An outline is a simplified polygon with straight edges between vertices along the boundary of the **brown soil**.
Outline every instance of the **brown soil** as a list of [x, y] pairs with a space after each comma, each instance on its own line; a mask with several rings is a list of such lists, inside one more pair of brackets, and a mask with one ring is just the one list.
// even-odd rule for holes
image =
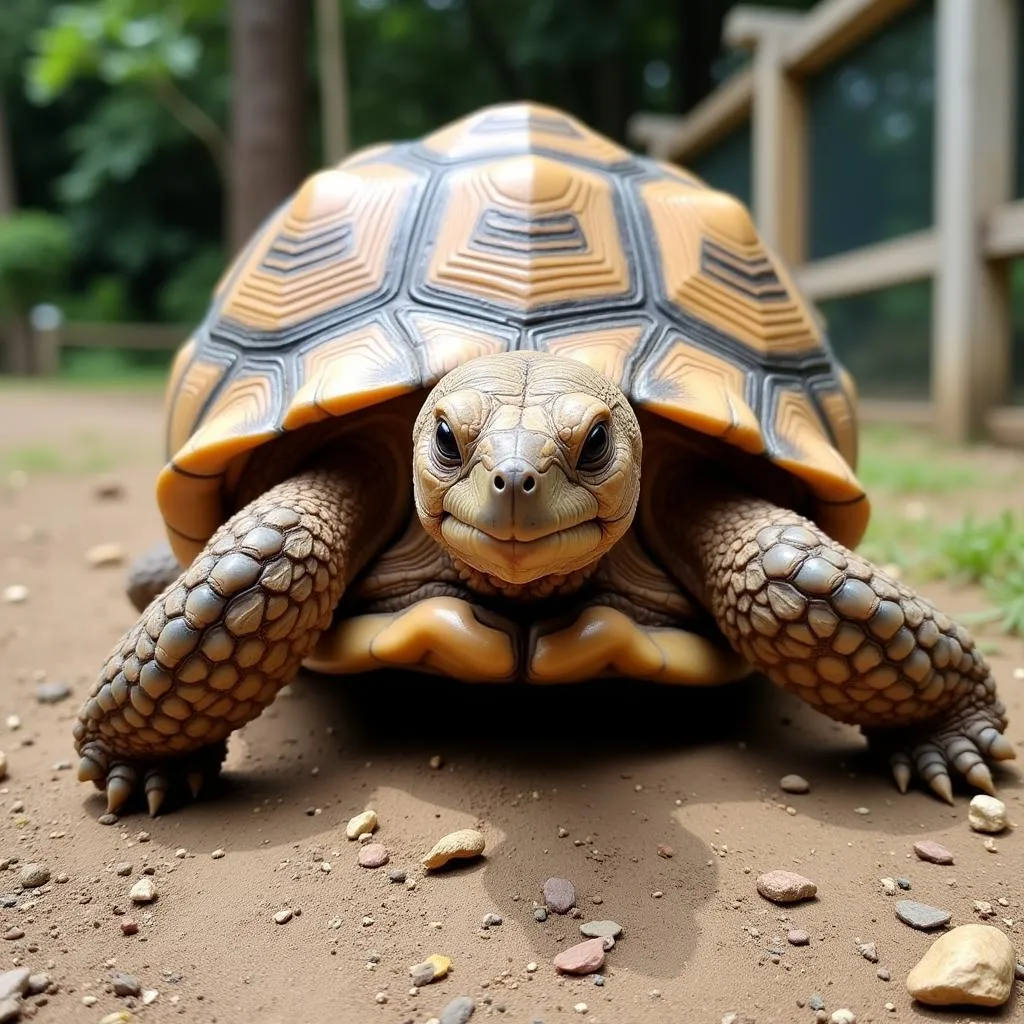
[[[0, 745], [9, 759], [0, 824], [0, 857], [41, 862], [70, 879], [19, 896], [15, 870], [0, 875], [0, 892], [18, 896], [20, 905], [0, 910], [0, 930], [24, 929], [24, 938], [3, 942], [1, 969], [20, 964], [49, 973], [59, 987], [38, 1010], [37, 1021], [94, 1021], [125, 1007], [140, 1021], [247, 1022], [343, 1021], [424, 1022], [460, 993], [476, 999], [475, 1021], [707, 1022], [734, 1010], [760, 1023], [814, 1021], [805, 1000], [819, 992], [829, 1011], [849, 1006], [860, 1020], [1021, 1020], [1022, 985], [1000, 1011], [932, 1011], [911, 1003], [903, 979], [933, 939], [899, 923], [877, 880], [885, 875], [910, 877], [912, 898], [948, 908], [955, 924], [976, 920], [974, 900], [1009, 900], [994, 919], [1024, 955], [1024, 847], [1018, 831], [1000, 835], [994, 856], [967, 824], [965, 789], [953, 810], [918, 788], [901, 797], [882, 770], [866, 759], [859, 732], [834, 724], [761, 679], [707, 692], [619, 684], [515, 691], [393, 676], [340, 680], [303, 676], [266, 714], [233, 739], [222, 785], [199, 803], [152, 820], [136, 813], [109, 827], [98, 824], [101, 796], [74, 778], [71, 727], [79, 702], [110, 648], [135, 617], [122, 592], [123, 568], [88, 569], [82, 556], [92, 544], [117, 540], [134, 556], [160, 535], [151, 485], [162, 453], [159, 395], [4, 391], [2, 455], [40, 444], [67, 455], [67, 464], [0, 484], [0, 585], [25, 584], [31, 595], [23, 605], [0, 604]], [[551, 962], [557, 950], [579, 939], [577, 919], [555, 915], [537, 924], [532, 910], [548, 875], [573, 879], [584, 918], [614, 918], [625, 932], [606, 960], [605, 983], [557, 977]], [[387, 882], [387, 870], [360, 869], [343, 825], [366, 805], [377, 809], [392, 868], [407, 868], [416, 888]], [[478, 826], [488, 838], [483, 860], [424, 878], [418, 860], [440, 835], [463, 826]], [[1010, 738], [1024, 749], [1024, 689], [1012, 671], [1024, 663], [1024, 644], [1003, 639], [991, 659], [1011, 714]], [[786, 910], [757, 896], [756, 874], [776, 867], [798, 870], [818, 882], [818, 899]], [[453, 959], [451, 976], [410, 996], [408, 968], [435, 951]], [[112, 970], [126, 971], [160, 994], [148, 1007], [108, 991]], [[98, 501], [91, 471], [110, 458], [127, 492], [122, 501]], [[924, 593], [953, 613], [978, 609], [980, 595], [929, 584]], [[917, 862], [910, 845], [925, 836], [955, 851], [955, 867]], [[127, 892], [148, 864], [160, 895], [150, 908], [132, 908]], [[72, 686], [72, 698], [54, 706], [37, 703], [33, 691], [42, 674]], [[1019, 770], [998, 776], [1013, 821], [1024, 823]], [[812, 781], [810, 795], [785, 796], [776, 783], [791, 771]], [[785, 943], [788, 926], [807, 929], [812, 944], [798, 949]], [[876, 942], [878, 965], [857, 954], [855, 940]], [[481, 919], [492, 911], [505, 923], [481, 933]], [[139, 920], [138, 935], [121, 934], [125, 915]], [[284, 907], [299, 915], [278, 926], [272, 916]], [[27, 542], [18, 530], [27, 523], [43, 535]], [[1013, 497], [993, 489], [993, 510]], [[657, 855], [659, 843], [675, 848], [670, 860]], [[130, 877], [115, 874], [119, 862], [132, 864]]]

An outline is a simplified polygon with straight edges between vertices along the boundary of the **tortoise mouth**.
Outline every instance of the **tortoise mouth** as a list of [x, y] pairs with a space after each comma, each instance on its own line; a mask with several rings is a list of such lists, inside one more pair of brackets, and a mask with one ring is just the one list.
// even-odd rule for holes
[[604, 531], [598, 522], [593, 519], [551, 532], [530, 540], [500, 539], [477, 527], [446, 513], [441, 522], [441, 536], [453, 554], [479, 571], [513, 584], [524, 584], [546, 576], [567, 574], [587, 567], [604, 548]]

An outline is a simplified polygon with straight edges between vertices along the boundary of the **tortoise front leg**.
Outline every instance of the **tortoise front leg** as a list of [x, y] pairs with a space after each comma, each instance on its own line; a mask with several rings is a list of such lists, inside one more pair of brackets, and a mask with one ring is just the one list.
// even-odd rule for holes
[[914, 768], [941, 798], [952, 803], [950, 764], [976, 786], [992, 794], [995, 787], [985, 760], [1014, 759], [1016, 751], [1002, 734], [1008, 722], [990, 670], [968, 631], [935, 608], [932, 604], [834, 540], [804, 517], [759, 499], [710, 493], [693, 484], [676, 490], [678, 530], [664, 556], [710, 610], [732, 646], [781, 687], [795, 693], [835, 720], [861, 725], [873, 742], [888, 750], [897, 784], [905, 793]]
[[141, 783], [152, 815], [160, 808], [175, 771], [186, 777], [195, 795], [206, 773], [220, 765], [228, 735], [263, 712], [283, 685], [290, 681], [329, 623], [345, 586], [386, 539], [403, 507], [392, 481], [377, 460], [353, 458], [303, 472], [270, 489], [232, 517], [216, 532], [190, 567], [156, 598], [113, 650], [80, 711], [73, 733], [80, 758], [79, 778], [106, 789], [108, 812], [117, 812]]

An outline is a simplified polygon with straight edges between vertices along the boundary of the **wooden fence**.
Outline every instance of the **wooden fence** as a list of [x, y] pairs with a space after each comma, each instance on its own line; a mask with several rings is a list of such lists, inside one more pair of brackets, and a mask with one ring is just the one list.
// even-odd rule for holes
[[631, 140], [654, 156], [685, 164], [749, 121], [752, 141], [752, 207], [760, 230], [794, 270], [809, 299], [822, 300], [858, 295], [898, 284], [932, 279], [930, 402], [918, 403], [864, 402], [869, 416], [930, 422], [941, 437], [958, 442], [979, 438], [1024, 445], [1024, 407], [1010, 404], [1012, 331], [1010, 313], [1009, 260], [1024, 254], [1024, 200], [1013, 200], [1018, 130], [1016, 104], [1019, 0], [935, 0], [935, 81], [934, 218], [931, 228], [810, 262], [807, 257], [808, 219], [808, 120], [805, 80], [839, 60], [917, 4], [916, 0], [822, 0], [806, 14], [742, 5], [730, 10], [723, 39], [731, 47], [750, 50], [752, 61], [683, 118], [637, 113], [630, 125]]

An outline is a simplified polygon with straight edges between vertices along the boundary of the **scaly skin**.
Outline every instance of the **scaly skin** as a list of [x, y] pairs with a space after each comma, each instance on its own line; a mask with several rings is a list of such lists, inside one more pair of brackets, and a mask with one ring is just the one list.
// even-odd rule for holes
[[861, 725], [876, 746], [888, 751], [899, 788], [905, 792], [914, 768], [938, 795], [952, 804], [951, 765], [977, 787], [991, 793], [995, 787], [984, 759], [1011, 760], [1016, 754], [1003, 734], [1007, 721], [991, 672], [969, 633], [920, 596], [832, 539], [802, 516], [752, 497], [703, 496], [704, 486], [678, 487], [679, 521], [687, 530], [675, 532], [684, 564], [676, 563], [682, 575], [702, 598], [733, 647], [782, 688], [795, 693], [835, 720]]
[[294, 674], [329, 623], [344, 588], [393, 529], [395, 491], [379, 460], [353, 459], [348, 464], [305, 471], [272, 488], [233, 516], [215, 533], [193, 564], [146, 608], [145, 613], [114, 648], [82, 708], [73, 732], [81, 760], [78, 777], [106, 788], [108, 812], [116, 812], [142, 781], [151, 813], [155, 815], [170, 787], [174, 771], [185, 775], [194, 793], [222, 759], [228, 734], [260, 715]]

